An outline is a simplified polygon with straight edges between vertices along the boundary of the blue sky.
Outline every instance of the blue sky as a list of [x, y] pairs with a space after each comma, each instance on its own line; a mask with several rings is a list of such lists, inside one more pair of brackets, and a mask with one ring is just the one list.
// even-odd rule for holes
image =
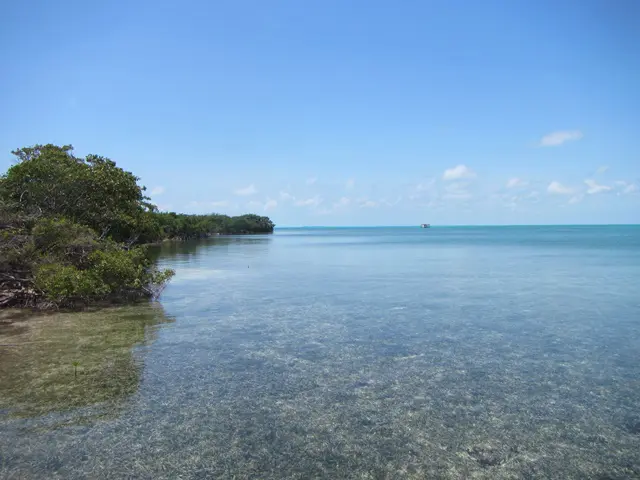
[[40, 143], [73, 143], [77, 154], [98, 153], [114, 159], [120, 166], [137, 174], [159, 207], [184, 212], [267, 213], [279, 225], [359, 225], [569, 223], [640, 223], [640, 1], [448, 1], [308, 0], [97, 2], [63, 1], [4, 2], [1, 8], [0, 46], [3, 60], [0, 94], [0, 168], [11, 165], [10, 149]]

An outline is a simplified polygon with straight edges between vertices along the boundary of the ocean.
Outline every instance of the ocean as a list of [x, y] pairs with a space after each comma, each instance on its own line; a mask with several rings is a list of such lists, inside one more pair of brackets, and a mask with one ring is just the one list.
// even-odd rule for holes
[[607, 479], [640, 478], [640, 226], [520, 226], [516, 227], [473, 227], [317, 228], [279, 229], [270, 236], [219, 237], [200, 241], [164, 244], [155, 251], [159, 265], [177, 270], [158, 302], [77, 313], [4, 312], [0, 318], [0, 478], [250, 478]]

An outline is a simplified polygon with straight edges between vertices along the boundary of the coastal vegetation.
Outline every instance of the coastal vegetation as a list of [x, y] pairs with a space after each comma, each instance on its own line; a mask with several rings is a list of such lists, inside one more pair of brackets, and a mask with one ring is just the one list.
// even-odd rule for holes
[[157, 295], [174, 273], [170, 270], [159, 270], [154, 267], [148, 253], [147, 244], [170, 239], [182, 240], [222, 234], [272, 233], [274, 226], [269, 218], [251, 214], [234, 217], [219, 214], [193, 215], [159, 212], [145, 194], [145, 187], [138, 185], [139, 178], [117, 166], [113, 160], [97, 155], [75, 156], [71, 145], [59, 146], [48, 144], [24, 148], [14, 151], [17, 161], [0, 179], [0, 307], [16, 306], [45, 307], [78, 307], [97, 302], [130, 300]]

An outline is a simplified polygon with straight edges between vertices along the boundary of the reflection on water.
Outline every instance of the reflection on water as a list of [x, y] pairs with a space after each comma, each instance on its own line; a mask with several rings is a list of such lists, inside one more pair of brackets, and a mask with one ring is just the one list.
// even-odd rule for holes
[[157, 305], [143, 305], [84, 314], [62, 314], [16, 320], [0, 329], [0, 450], [0, 478], [236, 478], [597, 479], [640, 478], [640, 290], [640, 228], [604, 227], [601, 237], [594, 229], [538, 227], [534, 229], [462, 229], [347, 231], [215, 239], [157, 246], [158, 262], [178, 272]]
[[109, 402], [111, 408], [123, 401], [137, 390], [144, 358], [134, 351], [134, 346], [148, 345], [155, 339], [155, 326], [168, 321], [159, 305], [140, 305], [128, 307], [106, 309], [93, 312], [28, 315], [24, 312], [3, 311], [0, 320], [0, 379], [2, 386], [0, 397], [0, 411], [9, 416], [32, 416], [84, 407]]
[[272, 236], [268, 235], [236, 236], [228, 235], [230, 236], [217, 236], [201, 239], [197, 239], [181, 242], [167, 241], [150, 247], [150, 251], [155, 258], [168, 259], [176, 257], [189, 258], [193, 257], [204, 250], [210, 253], [214, 247], [215, 251], [221, 254], [229, 249], [229, 247], [240, 246], [266, 246], [271, 242]]

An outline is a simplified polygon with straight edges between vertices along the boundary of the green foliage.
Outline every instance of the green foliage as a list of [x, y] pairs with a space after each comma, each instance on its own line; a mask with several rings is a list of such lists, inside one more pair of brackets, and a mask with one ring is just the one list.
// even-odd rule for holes
[[99, 232], [108, 232], [111, 237], [123, 242], [133, 236], [140, 218], [147, 209], [142, 187], [137, 184], [138, 178], [116, 166], [115, 162], [97, 155], [88, 155], [85, 159], [73, 156], [71, 146], [38, 145], [34, 147], [20, 149], [12, 152], [21, 161], [10, 168], [0, 182], [0, 199], [15, 206], [17, 210], [27, 213], [38, 213], [49, 216], [68, 218], [74, 222], [88, 226]]
[[152, 270], [145, 247], [140, 246], [127, 250], [112, 247], [106, 250], [97, 250], [90, 255], [90, 271], [108, 288], [110, 293], [144, 290], [153, 285], [165, 283], [174, 273], [170, 270], [160, 271]]
[[80, 270], [74, 266], [57, 263], [39, 265], [35, 270], [34, 281], [35, 288], [45, 293], [47, 299], [57, 304], [75, 304], [97, 297], [102, 298], [109, 293], [108, 286], [102, 282], [91, 270]]
[[0, 307], [11, 305], [37, 305], [42, 298], [59, 306], [75, 306], [105, 299], [129, 299], [135, 296], [155, 296], [173, 274], [171, 270], [159, 271], [154, 268], [143, 244], [166, 239], [188, 239], [220, 234], [272, 233], [274, 225], [269, 218], [251, 214], [234, 217], [216, 214], [206, 215], [187, 215], [172, 213], [159, 213], [144, 194], [145, 188], [138, 185], [138, 177], [118, 167], [111, 159], [89, 154], [85, 158], [75, 157], [71, 145], [57, 146], [50, 144], [24, 148], [12, 152], [19, 160], [0, 179]]
[[43, 292], [47, 299], [57, 304], [86, 304], [92, 301], [109, 298], [116, 295], [120, 298], [132, 298], [138, 296], [149, 296], [153, 294], [152, 288], [165, 283], [173, 274], [172, 270], [158, 271], [150, 268], [149, 261], [143, 248], [139, 247], [129, 250], [124, 250], [115, 245], [108, 245], [103, 248], [94, 250], [89, 256], [86, 267], [81, 269], [73, 265], [67, 265], [60, 263], [47, 263], [40, 265], [35, 269], [34, 284], [37, 289]]
[[170, 212], [153, 214], [162, 228], [162, 235], [166, 238], [174, 238], [183, 239], [203, 237], [214, 234], [238, 234], [261, 233], [273, 233], [274, 225], [269, 218], [251, 214], [234, 217], [219, 214], [201, 215], [187, 215]]
[[41, 255], [47, 255], [56, 258], [61, 257], [75, 263], [82, 263], [89, 253], [98, 247], [98, 240], [94, 231], [89, 227], [75, 223], [67, 219], [63, 219], [59, 220], [47, 218], [42, 218], [37, 221], [31, 232], [36, 249], [41, 252]]
[[37, 291], [41, 291], [46, 298], [56, 304], [86, 304], [92, 301], [113, 297], [126, 298], [138, 296], [150, 296], [173, 275], [172, 271], [157, 272], [152, 266], [144, 246], [138, 246], [126, 249], [123, 245], [108, 239], [99, 239], [94, 231], [85, 226], [76, 224], [66, 219], [59, 220], [44, 218], [36, 223], [31, 232], [33, 243], [39, 255], [39, 260], [33, 270], [34, 274], [33, 284]]
[[238, 233], [242, 234], [247, 233], [272, 233], [275, 226], [271, 220], [267, 217], [253, 214], [248, 214], [237, 217], [230, 217], [226, 228], [229, 233]]

